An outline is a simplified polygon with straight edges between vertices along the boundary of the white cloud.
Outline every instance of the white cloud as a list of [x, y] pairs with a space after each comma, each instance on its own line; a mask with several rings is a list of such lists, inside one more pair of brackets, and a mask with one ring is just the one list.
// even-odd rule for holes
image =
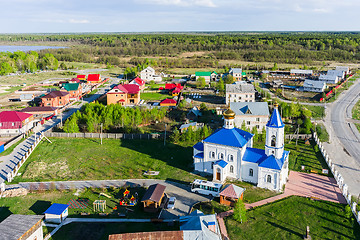
[[83, 19], [81, 20], [71, 19], [70, 18], [69, 23], [84, 24], [90, 23], [89, 20]]
[[193, 6], [212, 7], [216, 7], [215, 3], [211, 0], [136, 0], [142, 2], [155, 4], [160, 5], [171, 5], [187, 7]]

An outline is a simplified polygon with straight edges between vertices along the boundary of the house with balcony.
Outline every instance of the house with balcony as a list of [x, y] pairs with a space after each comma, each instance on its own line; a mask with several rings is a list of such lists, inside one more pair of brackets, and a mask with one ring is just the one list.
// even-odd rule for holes
[[114, 104], [119, 104], [123, 106], [133, 105], [137, 105], [140, 101], [140, 89], [138, 85], [134, 84], [120, 84], [116, 86], [106, 94], [107, 98], [107, 105]]
[[66, 105], [70, 102], [70, 94], [66, 91], [53, 91], [49, 93], [42, 97], [41, 98], [41, 106], [62, 107]]

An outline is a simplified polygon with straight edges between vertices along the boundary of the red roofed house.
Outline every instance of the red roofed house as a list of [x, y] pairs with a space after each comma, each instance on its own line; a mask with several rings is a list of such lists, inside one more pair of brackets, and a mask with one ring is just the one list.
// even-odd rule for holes
[[0, 134], [19, 134], [28, 132], [33, 126], [33, 115], [31, 114], [15, 111], [4, 111], [0, 113]]
[[176, 88], [172, 90], [172, 96], [178, 96], [180, 93], [182, 89], [183, 88], [180, 88], [176, 87]]
[[177, 102], [177, 101], [173, 99], [167, 99], [169, 98], [165, 99], [160, 102], [160, 106], [176, 106]]
[[70, 102], [70, 95], [68, 92], [64, 91], [53, 91], [49, 93], [41, 98], [42, 101], [41, 106], [62, 107], [63, 106], [64, 106]]
[[[176, 84], [172, 83], [167, 83], [165, 86], [165, 90], [167, 90], [172, 96], [176, 96], [179, 95], [179, 94], [183, 88], [183, 87], [180, 83]], [[163, 89], [158, 89], [160, 90], [164, 89], [162, 88]]]
[[134, 84], [139, 86], [140, 90], [143, 90], [145, 87], [145, 81], [138, 77], [134, 79], [128, 84]]
[[101, 82], [101, 75], [99, 74], [89, 74], [87, 79], [87, 83], [92, 84], [97, 84]]
[[77, 75], [77, 79], [82, 80], [86, 80], [86, 75]]
[[234, 207], [237, 200], [238, 201], [240, 198], [242, 201], [243, 197], [243, 194], [245, 190], [246, 189], [237, 186], [233, 184], [229, 184], [224, 187], [224, 188], [220, 193], [220, 204], [222, 204]]
[[123, 85], [121, 84], [116, 86], [111, 90], [107, 93], [107, 105], [112, 104], [121, 104], [122, 106], [129, 105], [135, 105], [139, 103], [140, 101], [140, 89], [138, 85], [132, 84], [125, 84]]
[[72, 83], [81, 83], [81, 80], [77, 78], [73, 78], [69, 81]]

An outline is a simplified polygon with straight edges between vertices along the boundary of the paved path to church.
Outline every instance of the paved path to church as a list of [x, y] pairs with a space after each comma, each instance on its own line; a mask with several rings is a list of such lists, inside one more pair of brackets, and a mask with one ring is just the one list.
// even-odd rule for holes
[[[300, 172], [290, 171], [289, 179], [286, 185], [284, 193], [273, 197], [269, 198], [253, 203], [249, 204], [245, 203], [246, 210], [252, 208], [261, 206], [293, 195], [305, 197], [310, 197], [316, 199], [346, 204], [346, 201], [336, 183], [335, 179], [328, 177], [316, 174], [309, 174]], [[233, 214], [233, 210], [228, 210], [230, 211], [219, 213], [217, 216], [221, 233], [228, 238], [226, 227], [223, 218], [227, 217]]]

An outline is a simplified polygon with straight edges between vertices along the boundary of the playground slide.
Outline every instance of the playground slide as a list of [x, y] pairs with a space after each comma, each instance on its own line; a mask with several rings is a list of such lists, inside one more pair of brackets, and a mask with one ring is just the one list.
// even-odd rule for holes
[[108, 198], [111, 198], [111, 196], [108, 196], [110, 195], [103, 193], [98, 194], [101, 195], [102, 195]]

